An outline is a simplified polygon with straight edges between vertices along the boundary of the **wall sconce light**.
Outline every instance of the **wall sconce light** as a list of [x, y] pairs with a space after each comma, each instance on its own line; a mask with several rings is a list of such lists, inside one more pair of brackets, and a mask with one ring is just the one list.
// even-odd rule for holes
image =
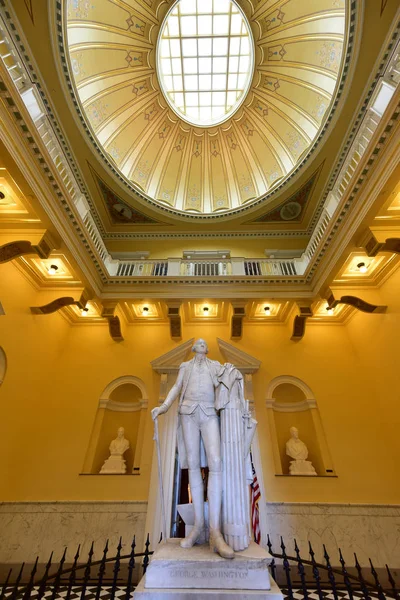
[[327, 308], [326, 306], [326, 309], [328, 316], [333, 316], [334, 312], [333, 308], [332, 308], [328, 306]]
[[361, 262], [357, 264], [357, 267], [361, 273], [366, 273], [368, 268], [366, 264], [363, 262]]
[[204, 306], [203, 308], [203, 312], [207, 314], [209, 312], [209, 308], [208, 306]]
[[146, 316], [147, 316], [149, 311], [149, 307], [148, 306], [144, 306], [142, 310], [143, 315]]
[[1, 200], [5, 199], [5, 195], [4, 193], [0, 191], [0, 200]]
[[51, 264], [47, 271], [49, 275], [55, 275], [58, 270], [58, 266], [53, 264]]
[[85, 307], [81, 309], [81, 315], [83, 316], [87, 316], [87, 314], [89, 310], [89, 308]]
[[265, 314], [266, 316], [270, 316], [271, 315], [271, 311], [269, 306], [265, 306], [264, 308]]

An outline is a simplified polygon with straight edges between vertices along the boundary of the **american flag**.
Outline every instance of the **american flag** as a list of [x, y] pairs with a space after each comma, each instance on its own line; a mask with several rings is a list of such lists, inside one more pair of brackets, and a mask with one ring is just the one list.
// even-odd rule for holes
[[251, 518], [252, 528], [254, 540], [257, 544], [260, 544], [261, 538], [260, 526], [259, 517], [259, 500], [261, 496], [257, 477], [253, 462], [251, 457], [252, 472], [253, 474], [253, 480], [250, 486], [251, 488]]

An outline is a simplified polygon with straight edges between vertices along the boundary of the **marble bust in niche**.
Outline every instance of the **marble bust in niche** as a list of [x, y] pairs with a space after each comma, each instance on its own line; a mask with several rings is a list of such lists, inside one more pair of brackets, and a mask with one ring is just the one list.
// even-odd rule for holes
[[307, 460], [308, 456], [308, 449], [304, 442], [299, 439], [299, 430], [293, 426], [290, 429], [290, 438], [286, 443], [286, 454], [294, 460], [290, 461], [289, 471], [290, 475], [297, 475], [316, 476], [317, 474], [312, 464], [312, 462]]
[[129, 441], [125, 437], [125, 431], [123, 427], [120, 427], [117, 432], [117, 437], [111, 441], [109, 448], [110, 454], [109, 458], [104, 463], [100, 471], [100, 474], [126, 474], [126, 462], [123, 457], [123, 454], [129, 449], [130, 445]]

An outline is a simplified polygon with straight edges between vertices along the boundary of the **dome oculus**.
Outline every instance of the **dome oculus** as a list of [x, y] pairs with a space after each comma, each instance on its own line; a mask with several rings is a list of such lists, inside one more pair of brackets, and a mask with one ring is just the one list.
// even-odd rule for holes
[[192, 124], [203, 127], [216, 125], [231, 117], [245, 99], [252, 79], [254, 64], [254, 49], [251, 31], [247, 21], [234, 0], [178, 0], [167, 15], [161, 27], [157, 50], [158, 75], [162, 90], [170, 106], [180, 118]]

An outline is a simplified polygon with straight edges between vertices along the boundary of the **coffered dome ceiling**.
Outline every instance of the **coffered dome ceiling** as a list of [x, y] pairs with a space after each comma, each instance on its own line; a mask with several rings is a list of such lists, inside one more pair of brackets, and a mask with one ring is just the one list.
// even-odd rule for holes
[[[156, 53], [160, 30], [167, 14], [176, 3], [164, 0], [69, 0], [64, 13], [71, 79], [74, 85], [78, 108], [92, 133], [92, 141], [141, 200], [189, 217], [233, 213], [262, 202], [267, 205], [284, 182], [301, 166], [320, 139], [338, 96], [347, 44], [348, 5], [346, 0], [237, 0], [250, 25], [254, 42], [254, 74], [248, 95], [233, 116], [218, 126], [200, 127], [183, 120], [171, 107], [160, 87]], [[196, 11], [196, 0], [184, 0], [192, 3]]]

